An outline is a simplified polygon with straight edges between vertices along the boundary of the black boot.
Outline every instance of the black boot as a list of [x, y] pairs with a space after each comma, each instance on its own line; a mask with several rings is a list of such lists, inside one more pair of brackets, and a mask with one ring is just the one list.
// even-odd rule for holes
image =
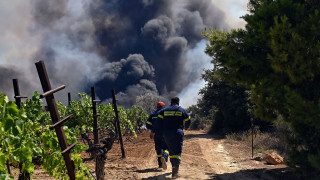
[[179, 170], [179, 166], [173, 166], [172, 169], [172, 178], [178, 178], [179, 176], [178, 172]]
[[161, 159], [162, 158], [158, 157], [158, 168], [162, 168], [162, 164]]

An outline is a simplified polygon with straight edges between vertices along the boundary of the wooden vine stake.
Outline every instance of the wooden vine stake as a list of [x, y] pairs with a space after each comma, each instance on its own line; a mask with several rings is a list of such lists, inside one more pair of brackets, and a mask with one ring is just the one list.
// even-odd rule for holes
[[121, 131], [120, 126], [118, 111], [116, 101], [115, 95], [115, 91], [113, 88], [112, 90], [113, 106], [116, 118], [115, 120], [116, 120], [117, 131], [121, 147], [122, 157], [123, 158], [125, 158], [126, 157], [124, 148], [123, 143]]
[[[18, 79], [13, 79], [14, 94], [15, 102], [19, 109], [21, 108], [21, 100], [22, 98], [26, 98], [28, 97], [22, 96], [20, 96], [20, 91], [18, 81]], [[20, 173], [18, 179], [19, 180], [26, 180], [30, 179], [30, 173], [26, 172], [27, 171], [23, 172], [21, 171], [22, 169], [23, 164], [21, 162], [19, 165]], [[11, 174], [9, 163], [9, 161], [7, 161], [6, 164], [8, 169], [8, 173]]]
[[[96, 104], [98, 102], [100, 102], [100, 100], [96, 100], [95, 87], [91, 87], [92, 99], [93, 118], [93, 128], [94, 142], [94, 146], [96, 146], [96, 149], [101, 149], [101, 147], [99, 143], [98, 127], [97, 118], [100, 115], [97, 115], [97, 111]], [[107, 151], [103, 151], [103, 148], [102, 151], [103, 153], [98, 152], [100, 151], [94, 151], [94, 153], [96, 164], [95, 168], [97, 179], [98, 180], [103, 180], [104, 178], [104, 168], [106, 157], [106, 155]]]
[[69, 177], [71, 180], [75, 180], [76, 178], [75, 173], [75, 169], [73, 161], [71, 159], [70, 150], [74, 147], [76, 146], [77, 142], [69, 146], [63, 129], [62, 126], [64, 122], [65, 122], [73, 116], [71, 115], [70, 115], [65, 118], [61, 120], [53, 93], [57, 92], [65, 87], [65, 85], [63, 85], [57, 88], [53, 89], [51, 89], [51, 85], [48, 76], [45, 66], [44, 61], [40, 61], [36, 63], [35, 62], [38, 73], [42, 87], [44, 93], [39, 97], [44, 98], [45, 98], [47, 103], [51, 118], [54, 124], [49, 128], [51, 129], [55, 129], [61, 149], [61, 154], [63, 155], [64, 159], [67, 169]]
[[[98, 130], [99, 130], [97, 121], [97, 117], [100, 116], [97, 113], [96, 103], [101, 101], [100, 100], [96, 100], [95, 89], [94, 87], [91, 87], [92, 97], [93, 120], [93, 133], [94, 139], [93, 143], [92, 140], [88, 137], [86, 133], [82, 133], [81, 136], [84, 140], [86, 140], [89, 147], [86, 151], [86, 152], [90, 152], [91, 156], [88, 160], [95, 159], [96, 163], [95, 171], [96, 173], [96, 177], [95, 177], [91, 174], [95, 180], [104, 180], [104, 167], [106, 162], [107, 156], [106, 157], [107, 152], [111, 149], [115, 138], [113, 134], [109, 134], [109, 137], [105, 137], [101, 138], [100, 142], [99, 141], [99, 137]], [[101, 141], [101, 143], [105, 145], [100, 145], [100, 143]]]

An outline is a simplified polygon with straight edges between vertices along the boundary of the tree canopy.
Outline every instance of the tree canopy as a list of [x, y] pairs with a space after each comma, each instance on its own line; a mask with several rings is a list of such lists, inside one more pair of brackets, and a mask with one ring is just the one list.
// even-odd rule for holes
[[251, 90], [251, 101], [256, 104], [255, 115], [260, 118], [267, 120], [274, 120], [280, 116], [286, 121], [290, 123], [294, 131], [294, 135], [288, 138], [291, 145], [291, 154], [290, 162], [293, 167], [299, 167], [297, 169], [304, 178], [313, 179], [320, 179], [320, 104], [319, 100], [320, 96], [320, 73], [319, 69], [320, 63], [320, 18], [319, 14], [320, 6], [320, 1], [316, 0], [250, 0], [248, 6], [249, 13], [243, 17], [247, 23], [245, 29], [239, 29], [228, 32], [211, 29], [207, 32], [204, 32], [204, 36], [210, 41], [205, 52], [213, 58], [212, 63], [216, 66], [218, 75], [227, 81], [239, 83], [245, 86]]
[[250, 128], [250, 114], [248, 111], [250, 107], [248, 100], [248, 94], [247, 89], [243, 86], [235, 84], [229, 84], [225, 81], [217, 76], [215, 68], [214, 70], [206, 70], [202, 77], [206, 82], [206, 86], [201, 89], [199, 93], [202, 97], [198, 102], [197, 106], [201, 109], [201, 117], [208, 117], [214, 120], [212, 126], [211, 132], [225, 133], [246, 130]]

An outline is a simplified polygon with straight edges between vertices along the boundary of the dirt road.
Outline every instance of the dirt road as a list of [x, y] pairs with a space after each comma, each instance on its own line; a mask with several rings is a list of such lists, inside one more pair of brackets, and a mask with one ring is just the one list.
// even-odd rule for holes
[[[246, 180], [271, 179], [295, 179], [289, 169], [284, 165], [268, 165], [263, 162], [251, 160], [251, 156], [250, 149], [246, 149], [240, 144], [232, 143], [228, 142], [224, 139], [220, 139], [201, 131], [186, 131], [182, 156], [182, 161], [179, 172], [181, 176], [177, 179], [221, 179], [225, 180], [234, 179]], [[171, 179], [171, 164], [168, 163], [168, 170], [162, 170], [157, 168], [156, 153], [155, 153], [153, 141], [148, 137], [148, 133], [143, 134], [140, 134], [138, 138], [134, 140], [137, 143], [135, 144], [127, 140], [125, 141], [126, 157], [125, 159], [121, 159], [121, 152], [117, 143], [114, 147], [108, 154], [108, 161], [106, 165], [106, 179]], [[92, 162], [89, 166], [95, 167]]]

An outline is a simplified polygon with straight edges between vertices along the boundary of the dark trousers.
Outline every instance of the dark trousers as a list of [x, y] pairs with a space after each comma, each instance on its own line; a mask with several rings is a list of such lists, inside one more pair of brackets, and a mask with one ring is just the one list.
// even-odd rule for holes
[[174, 166], [179, 166], [181, 161], [181, 156], [183, 144], [183, 141], [184, 133], [182, 129], [179, 129], [175, 130], [168, 130], [164, 131], [163, 136], [169, 150], [170, 157], [170, 161], [173, 167]]
[[157, 155], [158, 159], [158, 163], [159, 167], [161, 167], [161, 163], [160, 158], [163, 157], [164, 157], [166, 161], [168, 160], [168, 156], [169, 154], [168, 149], [163, 137], [162, 133], [155, 133], [154, 140], [155, 144], [155, 148]]

